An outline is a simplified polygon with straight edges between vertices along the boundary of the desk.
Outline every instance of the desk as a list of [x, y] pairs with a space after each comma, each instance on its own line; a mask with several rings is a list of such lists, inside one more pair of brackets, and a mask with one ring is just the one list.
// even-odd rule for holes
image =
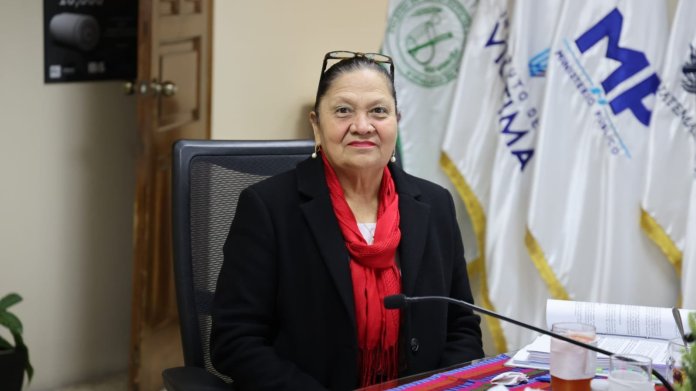
[[[488, 381], [502, 372], [513, 371], [525, 373], [529, 379], [527, 383], [512, 387], [508, 387], [508, 390], [521, 391], [528, 387], [541, 390], [551, 390], [550, 383], [538, 380], [539, 377], [549, 373], [545, 370], [507, 367], [503, 365], [511, 358], [507, 355], [503, 354], [494, 357], [478, 360], [470, 363], [410, 376], [359, 389], [359, 391], [381, 391], [385, 390], [412, 391], [443, 391], [454, 387], [458, 390], [464, 391], [469, 390], [486, 390], [495, 386]], [[665, 389], [661, 385], [656, 387], [657, 391]]]

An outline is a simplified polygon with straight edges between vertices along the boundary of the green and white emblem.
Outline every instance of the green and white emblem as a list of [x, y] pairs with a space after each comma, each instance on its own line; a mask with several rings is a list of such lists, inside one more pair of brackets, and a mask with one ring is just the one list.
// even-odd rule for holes
[[471, 16], [463, 4], [457, 0], [405, 0], [400, 3], [392, 13], [389, 19], [384, 47], [385, 51], [394, 58], [396, 68], [398, 72], [412, 82], [425, 87], [436, 87], [447, 83], [456, 78], [458, 71], [467, 33], [471, 23]]

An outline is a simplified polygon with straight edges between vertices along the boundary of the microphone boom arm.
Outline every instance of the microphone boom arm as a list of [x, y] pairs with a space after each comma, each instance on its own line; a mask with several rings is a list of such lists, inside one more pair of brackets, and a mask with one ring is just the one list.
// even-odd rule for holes
[[553, 333], [547, 330], [515, 320], [478, 306], [467, 302], [447, 297], [433, 296], [420, 296], [418, 297], [406, 297], [406, 302], [433, 301], [446, 301], [453, 304], [462, 305], [478, 312], [497, 318], [501, 319], [514, 324], [564, 341], [584, 348], [590, 350], [610, 356], [614, 354], [608, 351], [573, 339], [559, 334]]

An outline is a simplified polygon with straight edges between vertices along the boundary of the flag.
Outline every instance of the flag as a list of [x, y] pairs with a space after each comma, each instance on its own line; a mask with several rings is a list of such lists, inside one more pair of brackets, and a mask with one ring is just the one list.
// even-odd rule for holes
[[685, 245], [681, 280], [682, 308], [696, 310], [696, 219], [696, 176], [692, 182], [691, 196], [690, 200], [689, 213], [687, 221], [686, 237], [689, 238]]
[[[466, 50], [462, 59], [454, 97], [442, 147], [441, 166], [452, 181], [463, 200], [472, 223], [479, 252], [475, 265], [480, 269], [481, 292], [482, 306], [495, 310], [487, 294], [485, 263], [485, 216], [489, 194], [490, 179], [497, 137], [496, 132], [496, 113], [499, 108], [503, 90], [503, 81], [500, 73], [506, 61], [509, 23], [508, 0], [487, 0], [479, 3], [472, 25], [467, 37]], [[507, 351], [506, 342], [501, 329], [500, 322], [491, 318], [486, 318], [498, 352]]]
[[432, 0], [390, 0], [388, 7], [388, 21], [382, 51], [393, 58], [396, 70], [395, 79], [398, 104], [401, 116], [399, 123], [399, 139], [403, 168], [411, 174], [444, 184], [449, 182], [438, 166], [439, 155], [467, 35], [476, 6], [477, 0], [436, 1]]
[[[544, 94], [546, 67], [562, 0], [516, 0], [513, 12], [506, 64], [501, 70], [504, 83], [503, 97], [497, 107], [495, 132], [496, 142], [495, 158], [493, 162], [486, 230], [486, 267], [490, 300], [499, 312], [524, 322], [540, 326], [545, 324], [545, 310], [547, 299], [552, 297], [525, 249], [524, 238], [526, 227], [529, 190], [533, 174], [533, 161], [535, 157], [536, 131], [539, 125]], [[512, 324], [502, 323], [509, 351], [519, 349], [533, 340], [536, 333]]]
[[696, 310], [696, 219], [696, 176], [692, 182], [691, 196], [686, 233], [686, 237], [690, 239], [685, 244], [681, 281], [682, 308]]
[[667, 22], [666, 3], [647, 0], [594, 0], [585, 2], [565, 1], [550, 54], [544, 103], [533, 164], [534, 170], [525, 243], [532, 259], [555, 297], [565, 295], [575, 300], [663, 306], [676, 303], [675, 274], [641, 232], [638, 222], [645, 172], [650, 119], [660, 80], [658, 74], [667, 38]]
[[[664, 258], [672, 264], [677, 274], [681, 277], [683, 252], [686, 244], [687, 215], [690, 202], [696, 194], [690, 193], [696, 171], [696, 26], [694, 19], [696, 12], [696, 3], [692, 0], [680, 0], [676, 11], [666, 55], [666, 60], [661, 75], [662, 82], [657, 91], [657, 97], [650, 125], [648, 159], [646, 173], [646, 185], [643, 196], [641, 214], [641, 226], [644, 232], [664, 252]], [[691, 237], [691, 241], [696, 240], [696, 230]], [[685, 279], [681, 287], [686, 288], [688, 284]], [[691, 285], [696, 284], [696, 280], [692, 280]]]
[[[388, 7], [388, 21], [382, 51], [393, 58], [396, 70], [395, 81], [400, 116], [399, 133], [400, 156], [402, 167], [411, 174], [433, 181], [454, 192], [454, 187], [439, 167], [438, 160], [452, 101], [467, 36], [477, 4], [477, 0], [454, 0], [445, 2], [432, 0], [390, 0]], [[458, 219], [462, 232], [467, 261], [475, 258], [476, 244], [469, 239], [474, 236], [462, 201], [455, 197], [454, 201]]]

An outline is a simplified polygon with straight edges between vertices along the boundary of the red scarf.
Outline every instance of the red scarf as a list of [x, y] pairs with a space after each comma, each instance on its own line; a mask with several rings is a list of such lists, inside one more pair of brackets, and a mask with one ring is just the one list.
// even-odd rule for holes
[[350, 268], [352, 277], [359, 348], [360, 387], [395, 378], [398, 374], [398, 339], [400, 315], [398, 310], [385, 310], [383, 303], [383, 297], [401, 293], [401, 283], [398, 268], [395, 261], [396, 250], [400, 241], [398, 198], [390, 171], [385, 166], [380, 188], [376, 227], [372, 246], [368, 245], [359, 229], [355, 218], [345, 198], [342, 188], [334, 170], [322, 154], [327, 182], [333, 207], [350, 255]]

